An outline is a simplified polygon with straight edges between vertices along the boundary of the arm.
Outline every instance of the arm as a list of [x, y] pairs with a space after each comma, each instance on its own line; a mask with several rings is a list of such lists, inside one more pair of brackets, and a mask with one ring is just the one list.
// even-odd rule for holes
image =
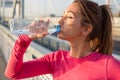
[[23, 64], [23, 56], [25, 52], [31, 41], [30, 37], [29, 39], [27, 35], [21, 35], [16, 41], [13, 49], [8, 62], [5, 73], [6, 76], [12, 79], [18, 79], [30, 77], [38, 75], [47, 73], [51, 73], [51, 70], [49, 61], [47, 61], [46, 57], [45, 57], [38, 59], [27, 62], [24, 62]]
[[113, 57], [111, 56], [110, 58], [109, 56], [107, 68], [107, 72], [108, 80], [120, 80], [120, 61], [119, 61]]

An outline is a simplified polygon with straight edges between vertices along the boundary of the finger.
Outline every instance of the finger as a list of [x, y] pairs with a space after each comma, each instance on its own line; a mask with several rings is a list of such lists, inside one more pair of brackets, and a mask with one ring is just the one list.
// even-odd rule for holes
[[47, 35], [49, 34], [47, 32], [43, 32], [39, 34], [37, 34], [37, 38], [41, 38], [46, 36]]

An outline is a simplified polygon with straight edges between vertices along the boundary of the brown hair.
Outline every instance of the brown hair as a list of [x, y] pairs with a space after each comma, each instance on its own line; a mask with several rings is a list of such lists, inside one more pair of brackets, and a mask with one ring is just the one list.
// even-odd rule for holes
[[96, 3], [89, 0], [74, 0], [73, 4], [74, 3], [78, 3], [80, 8], [80, 10], [82, 17], [81, 24], [84, 25], [84, 26], [89, 24], [92, 25], [93, 29], [89, 36], [89, 38], [88, 38], [90, 42], [91, 45], [92, 43], [91, 48], [92, 50], [98, 52], [106, 54], [111, 54], [112, 52], [112, 22], [111, 17], [112, 19], [112, 14], [108, 5], [102, 5], [100, 6]]

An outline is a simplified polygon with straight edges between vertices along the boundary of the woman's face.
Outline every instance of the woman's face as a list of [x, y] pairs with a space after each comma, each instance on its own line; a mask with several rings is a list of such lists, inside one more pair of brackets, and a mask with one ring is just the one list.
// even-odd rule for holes
[[77, 5], [79, 4], [75, 3], [72, 3], [65, 11], [63, 16], [59, 21], [60, 26], [61, 24], [61, 30], [59, 34], [58, 32], [58, 37], [62, 39], [68, 40], [68, 41], [73, 39], [80, 38], [82, 33], [83, 29], [80, 22], [81, 22], [80, 11], [79, 13], [80, 10], [78, 6]]

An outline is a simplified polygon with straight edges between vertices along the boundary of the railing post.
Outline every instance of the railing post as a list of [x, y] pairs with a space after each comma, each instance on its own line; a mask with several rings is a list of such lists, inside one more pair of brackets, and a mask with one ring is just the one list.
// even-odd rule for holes
[[1, 15], [1, 23], [5, 22], [4, 21], [4, 16], [5, 12], [4, 14], [5, 10], [4, 11], [5, 4], [5, 0], [2, 0], [2, 4]]
[[20, 18], [24, 19], [24, 0], [20, 0]]

